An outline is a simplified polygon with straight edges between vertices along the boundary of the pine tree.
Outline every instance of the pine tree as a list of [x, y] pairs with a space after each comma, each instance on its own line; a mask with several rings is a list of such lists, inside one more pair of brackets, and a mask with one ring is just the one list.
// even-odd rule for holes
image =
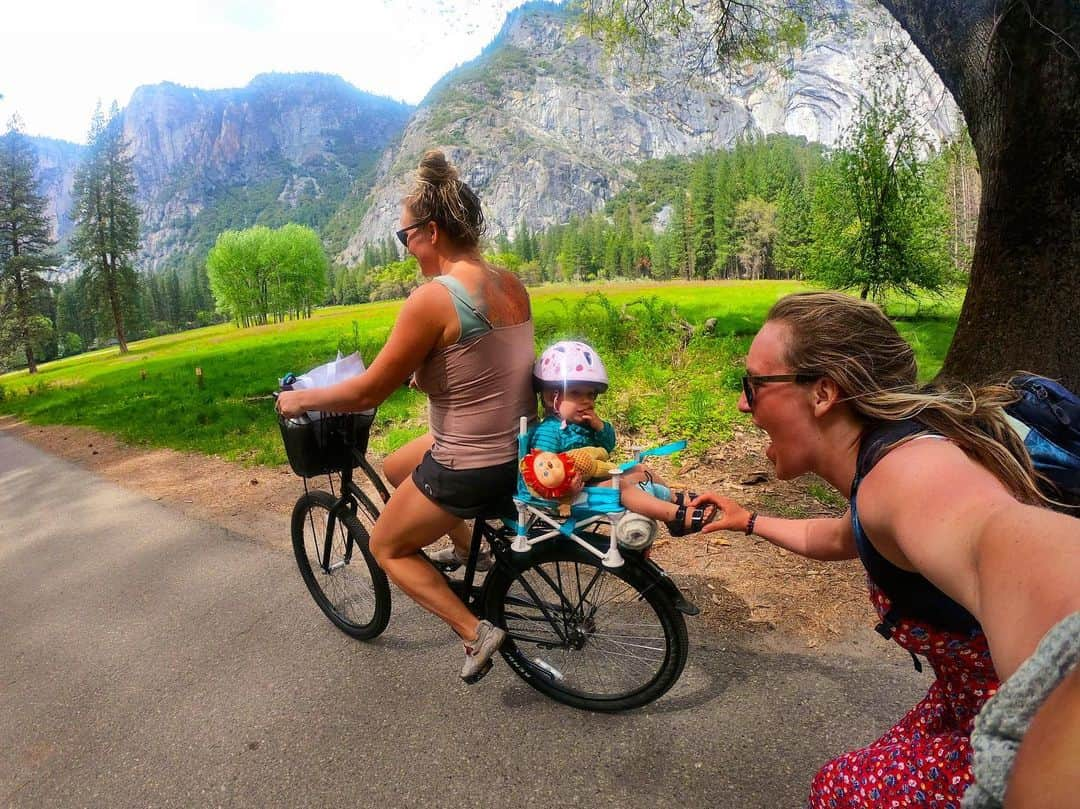
[[947, 235], [948, 212], [944, 194], [926, 179], [926, 166], [918, 158], [918, 127], [901, 91], [875, 88], [860, 105], [860, 115], [816, 179], [812, 228], [813, 245], [808, 254], [807, 276], [838, 289], [857, 288], [862, 297], [880, 299], [889, 288], [911, 295], [916, 288], [938, 292], [954, 280], [955, 272], [948, 252]]
[[714, 183], [711, 162], [706, 158], [699, 158], [692, 169], [689, 188], [689, 252], [693, 257], [694, 272], [707, 279], [716, 262], [714, 218]]
[[29, 373], [37, 373], [35, 344], [40, 342], [42, 322], [43, 297], [47, 297], [49, 285], [44, 274], [59, 263], [50, 251], [53, 245], [50, 223], [46, 213], [46, 199], [36, 192], [37, 159], [32, 145], [19, 130], [19, 121], [13, 119], [6, 134], [0, 138], [0, 340], [3, 344], [5, 354], [12, 350], [24, 352]]
[[527, 225], [526, 220], [522, 219], [516, 232], [512, 247], [513, 251], [525, 262], [534, 261], [537, 257], [535, 247]]
[[667, 233], [670, 237], [668, 253], [668, 260], [673, 271], [681, 273], [686, 280], [692, 280], [694, 271], [694, 258], [691, 239], [693, 225], [692, 214], [687, 203], [686, 194], [681, 193], [676, 197]]
[[127, 332], [125, 322], [137, 301], [137, 278], [133, 261], [139, 245], [139, 216], [135, 201], [136, 188], [131, 157], [124, 139], [118, 107], [114, 103], [107, 120], [98, 105], [92, 120], [87, 157], [76, 171], [73, 188], [75, 229], [70, 247], [91, 283], [91, 290], [110, 316], [121, 353], [127, 353]]

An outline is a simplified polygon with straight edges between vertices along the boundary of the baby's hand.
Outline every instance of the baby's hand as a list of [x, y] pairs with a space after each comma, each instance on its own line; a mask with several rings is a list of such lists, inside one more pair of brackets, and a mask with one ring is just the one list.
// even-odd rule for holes
[[595, 431], [601, 431], [604, 425], [602, 420], [597, 416], [593, 407], [589, 405], [583, 405], [578, 408], [575, 419], [576, 423], [586, 426]]

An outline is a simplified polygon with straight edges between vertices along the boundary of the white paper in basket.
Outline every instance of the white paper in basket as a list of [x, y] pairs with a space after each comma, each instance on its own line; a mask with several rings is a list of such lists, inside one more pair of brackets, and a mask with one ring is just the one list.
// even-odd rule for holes
[[[359, 375], [365, 371], [365, 366], [360, 355], [356, 352], [344, 357], [339, 352], [336, 359], [312, 369], [306, 373], [296, 377], [292, 385], [294, 390], [324, 387], [334, 384], [348, 378]], [[313, 421], [320, 419], [323, 413], [317, 411], [308, 411], [307, 416]], [[364, 414], [371, 414], [374, 410], [366, 410]]]

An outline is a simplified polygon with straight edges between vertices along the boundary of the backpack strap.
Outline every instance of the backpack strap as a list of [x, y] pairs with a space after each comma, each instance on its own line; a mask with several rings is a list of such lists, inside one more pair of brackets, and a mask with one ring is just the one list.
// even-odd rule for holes
[[950, 631], [967, 633], [978, 627], [977, 621], [964, 607], [949, 597], [919, 573], [900, 569], [878, 552], [863, 528], [858, 516], [857, 495], [859, 484], [881, 458], [898, 445], [919, 436], [934, 435], [921, 421], [909, 420], [873, 424], [864, 431], [860, 444], [850, 500], [850, 511], [856, 548], [860, 559], [870, 579], [890, 600], [892, 607], [876, 630], [885, 637], [890, 639], [896, 626], [904, 619], [916, 619]]
[[[887, 640], [891, 640], [896, 629], [904, 618], [897, 606], [892, 605], [880, 622], [875, 627], [875, 631]], [[922, 664], [915, 652], [908, 649], [908, 652], [912, 659], [915, 670], [920, 673], [923, 671]]]
[[1017, 392], [1019, 399], [1005, 407], [1005, 417], [1024, 443], [1036, 472], [1040, 475], [1038, 483], [1042, 493], [1053, 501], [1052, 507], [1069, 514], [1080, 515], [1080, 397], [1055, 381], [1043, 377], [1028, 375], [1019, 375], [1012, 378], [1008, 384]]

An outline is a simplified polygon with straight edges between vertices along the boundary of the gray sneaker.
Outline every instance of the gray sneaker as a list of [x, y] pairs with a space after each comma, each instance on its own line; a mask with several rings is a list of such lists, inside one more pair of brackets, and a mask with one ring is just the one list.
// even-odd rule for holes
[[[437, 565], [451, 569], [465, 566], [467, 562], [467, 557], [458, 556], [457, 549], [453, 546], [428, 553], [429, 559]], [[485, 547], [480, 550], [477, 561], [476, 572], [487, 572], [493, 565], [493, 557], [489, 548]]]
[[476, 640], [465, 643], [465, 651], [466, 657], [460, 676], [468, 684], [473, 684], [480, 680], [492, 667], [492, 658], [506, 638], [506, 632], [485, 620], [481, 620], [478, 625]]

